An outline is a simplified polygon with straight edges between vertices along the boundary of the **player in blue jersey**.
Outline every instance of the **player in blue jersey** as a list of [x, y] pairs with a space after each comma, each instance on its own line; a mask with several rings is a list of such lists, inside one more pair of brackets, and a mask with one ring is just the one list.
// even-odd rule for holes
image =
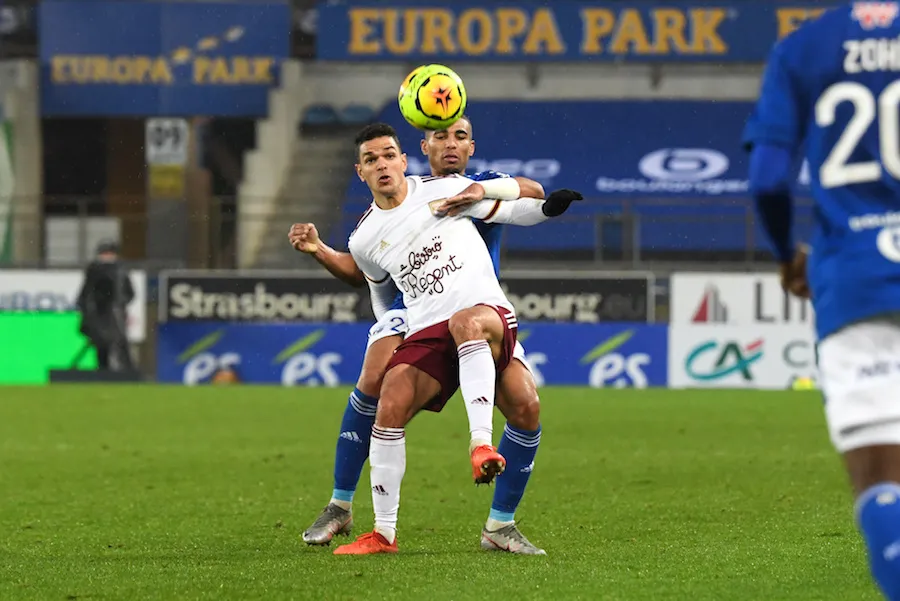
[[[771, 239], [785, 289], [799, 296], [810, 296], [815, 309], [820, 374], [830, 438], [843, 457], [855, 495], [855, 517], [868, 549], [871, 574], [888, 600], [900, 600], [900, 399], [896, 398], [900, 387], [900, 36], [900, 13], [897, 2], [856, 2], [830, 10], [781, 41], [772, 52], [764, 77], [759, 101], [745, 129], [744, 142], [751, 148], [750, 181], [760, 219]], [[803, 144], [809, 165], [816, 220], [810, 251], [795, 251], [791, 229], [791, 181], [793, 158]]]
[[[303, 540], [309, 544], [328, 544], [336, 534], [349, 534], [352, 523], [352, 501], [363, 466], [368, 457], [370, 436], [385, 368], [394, 351], [402, 341], [407, 328], [402, 294], [398, 294], [394, 304], [370, 331], [366, 355], [356, 387], [351, 394], [343, 418], [337, 443], [334, 471], [334, 487], [330, 501], [317, 519], [303, 534]], [[481, 548], [523, 554], [543, 555], [544, 551], [531, 543], [517, 528], [514, 515], [530, 477], [541, 436], [540, 405], [533, 376], [523, 360], [524, 350], [500, 376], [495, 404], [508, 420], [497, 452], [506, 460], [506, 470], [498, 476], [489, 518], [482, 530]], [[427, 132], [421, 143], [421, 151], [428, 157], [433, 175], [450, 175], [464, 172], [475, 149], [470, 119], [463, 117], [446, 130]], [[338, 252], [323, 244], [311, 224], [298, 224], [292, 228], [291, 243], [298, 249], [308, 252], [334, 276], [354, 286], [365, 286], [364, 277], [349, 253]], [[494, 260], [494, 266], [499, 278], [499, 260], [502, 225], [475, 222]], [[544, 190], [538, 183], [526, 178], [517, 178], [522, 197], [544, 198]], [[490, 171], [468, 176], [477, 181], [509, 177], [505, 174]], [[477, 200], [477, 195], [468, 190], [454, 198], [460, 205]]]

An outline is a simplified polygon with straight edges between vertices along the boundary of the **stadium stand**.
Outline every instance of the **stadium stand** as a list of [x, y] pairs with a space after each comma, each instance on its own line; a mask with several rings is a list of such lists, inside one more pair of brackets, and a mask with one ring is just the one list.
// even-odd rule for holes
[[[741, 260], [764, 257], [769, 252], [761, 229], [756, 225], [746, 186], [744, 156], [736, 141], [750, 106], [742, 102], [621, 102], [599, 101], [518, 103], [512, 114], [505, 102], [479, 102], [468, 110], [473, 121], [476, 153], [470, 164], [470, 172], [489, 169], [527, 176], [539, 181], [549, 190], [558, 187], [572, 187], [584, 191], [587, 201], [573, 208], [565, 218], [538, 228], [508, 228], [505, 241], [508, 257], [525, 259], [538, 258], [552, 251], [556, 258], [592, 260]], [[370, 200], [363, 185], [350, 173], [340, 225], [329, 233], [329, 242], [341, 248]], [[376, 118], [396, 126], [410, 161], [410, 173], [423, 174], [429, 169], [418, 149], [419, 133], [405, 124], [392, 102]], [[685, 126], [700, 110], [707, 115], [709, 126], [692, 131]], [[799, 231], [804, 234], [812, 217], [808, 207], [802, 207], [797, 217]], [[575, 120], [574, 116], [597, 115], [594, 121]]]

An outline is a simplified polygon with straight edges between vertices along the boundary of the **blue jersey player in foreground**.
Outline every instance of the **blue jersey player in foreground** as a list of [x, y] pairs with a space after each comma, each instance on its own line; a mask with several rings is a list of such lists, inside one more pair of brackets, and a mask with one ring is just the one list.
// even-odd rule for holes
[[[900, 601], [900, 36], [900, 13], [897, 2], [856, 2], [831, 10], [794, 32], [774, 47], [764, 76], [760, 99], [746, 127], [744, 142], [751, 148], [750, 181], [760, 218], [773, 243], [785, 289], [797, 295], [811, 297], [816, 314], [820, 376], [830, 437], [836, 449], [842, 453], [855, 496], [855, 518], [867, 546], [872, 575], [887, 599]], [[794, 155], [804, 142], [816, 207], [816, 226], [809, 252], [793, 249], [790, 185]]]
[[[367, 350], [357, 385], [351, 394], [342, 421], [336, 451], [332, 499], [315, 521], [303, 534], [303, 540], [309, 544], [328, 544], [336, 534], [349, 534], [352, 523], [352, 501], [363, 466], [368, 457], [370, 436], [385, 368], [407, 329], [402, 295], [398, 295], [394, 304], [370, 331]], [[506, 470], [498, 476], [489, 518], [482, 531], [482, 547], [487, 550], [500, 550], [520, 554], [543, 555], [544, 551], [531, 543], [516, 527], [514, 515], [530, 477], [541, 436], [539, 416], [540, 407], [534, 379], [524, 361], [523, 350], [502, 374], [498, 382], [496, 405], [508, 420], [497, 451], [506, 463]], [[446, 130], [427, 132], [421, 143], [421, 150], [429, 159], [432, 175], [463, 174], [475, 149], [471, 122], [464, 116]], [[310, 254], [336, 277], [354, 286], [365, 286], [364, 276], [349, 253], [338, 252], [321, 243], [312, 224], [297, 224], [292, 228], [290, 239], [295, 248]], [[499, 260], [502, 225], [475, 222], [494, 260], [495, 270], [499, 277]], [[544, 198], [544, 190], [538, 183], [526, 178], [516, 178], [522, 197]], [[485, 181], [510, 176], [490, 171], [468, 176], [477, 181]], [[480, 199], [479, 194], [467, 191], [454, 198], [459, 206]], [[477, 472], [472, 475], [479, 481]]]

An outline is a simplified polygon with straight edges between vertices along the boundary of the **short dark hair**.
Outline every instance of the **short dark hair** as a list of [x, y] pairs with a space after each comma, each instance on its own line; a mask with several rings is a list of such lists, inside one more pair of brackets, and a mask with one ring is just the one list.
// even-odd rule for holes
[[389, 124], [379, 122], [368, 125], [358, 132], [354, 141], [358, 155], [362, 144], [369, 141], [382, 137], [389, 137], [393, 138], [402, 153], [402, 150], [396, 130]]

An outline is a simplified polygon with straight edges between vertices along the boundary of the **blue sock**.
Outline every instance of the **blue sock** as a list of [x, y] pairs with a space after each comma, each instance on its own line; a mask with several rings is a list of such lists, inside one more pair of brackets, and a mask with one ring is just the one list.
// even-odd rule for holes
[[377, 398], [368, 396], [355, 388], [350, 395], [343, 417], [336, 449], [334, 472], [334, 487], [332, 498], [341, 501], [352, 502], [353, 498], [362, 470], [369, 453], [371, 431], [375, 421]]
[[534, 461], [541, 438], [541, 428], [539, 424], [537, 431], [520, 430], [506, 424], [498, 451], [507, 461], [506, 470], [496, 480], [496, 486], [489, 518], [501, 522], [507, 522], [514, 521], [515, 512], [523, 496], [534, 465]]
[[900, 483], [886, 482], [871, 487], [863, 492], [857, 499], [855, 509], [858, 525], [866, 542], [872, 575], [886, 597], [890, 601], [900, 601]]

